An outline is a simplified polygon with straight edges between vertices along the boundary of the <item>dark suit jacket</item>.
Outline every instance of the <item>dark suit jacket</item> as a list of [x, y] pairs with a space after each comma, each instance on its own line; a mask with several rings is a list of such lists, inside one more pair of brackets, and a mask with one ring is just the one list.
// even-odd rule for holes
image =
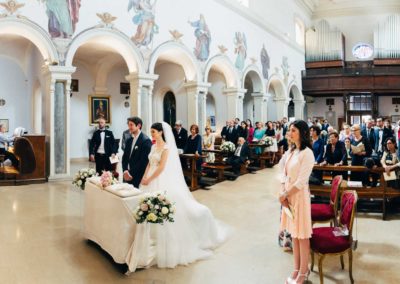
[[178, 134], [176, 130], [177, 129], [173, 129], [173, 132], [176, 144], [178, 149], [185, 149], [188, 137], [188, 133], [186, 129], [182, 128], [181, 129], [179, 135]]
[[344, 142], [338, 141], [335, 148], [334, 152], [332, 154], [332, 144], [328, 144], [326, 148], [325, 159], [325, 160], [328, 164], [333, 165], [337, 163], [343, 162], [343, 165], [347, 165], [347, 153], [346, 151]]
[[313, 150], [315, 160], [317, 163], [321, 163], [323, 160], [324, 150], [324, 146], [325, 144], [321, 138], [320, 138], [314, 142], [312, 146], [312, 150]]
[[226, 135], [229, 128], [228, 126], [224, 126], [221, 132], [221, 137], [224, 139], [226, 139]]
[[[384, 127], [383, 129], [382, 144], [382, 152], [384, 152], [385, 147], [385, 144], [384, 144], [387, 138], [392, 137], [393, 137], [393, 133], [392, 133], [391, 129]], [[375, 146], [374, 148], [376, 152], [378, 152], [379, 144], [379, 128], [376, 128], [375, 131]]]
[[[119, 145], [116, 142], [113, 135], [112, 131], [108, 130], [104, 130], [105, 132], [104, 147], [106, 156], [110, 156], [114, 154], [118, 153], [118, 149]], [[91, 155], [95, 155], [96, 154], [101, 143], [101, 138], [100, 133], [101, 135], [101, 130], [96, 130], [93, 134], [92, 138], [90, 142], [90, 147], [89, 151]]]
[[326, 130], [324, 131], [328, 131], [328, 127], [331, 125], [327, 124], [322, 124], [321, 131]]
[[239, 133], [238, 130], [234, 129], [236, 128], [234, 127], [233, 126], [232, 131], [230, 134], [230, 129], [228, 129], [226, 134], [226, 138], [225, 140], [229, 141], [235, 144], [236, 146], [239, 137]]
[[[367, 138], [369, 141], [371, 146], [373, 146], [375, 150], [375, 130], [376, 129], [372, 128], [370, 130], [369, 136], [368, 137], [367, 128], [364, 128], [362, 131], [362, 136]], [[378, 137], [379, 139], [379, 136]]]
[[131, 137], [126, 141], [126, 145], [124, 153], [122, 159], [122, 165], [123, 171], [128, 170], [128, 164], [129, 166], [129, 174], [133, 177], [132, 181], [128, 182], [138, 188], [145, 172], [146, 168], [148, 164], [148, 156], [151, 150], [152, 145], [151, 141], [145, 134], [141, 133], [138, 138], [134, 148], [131, 153], [133, 138]]

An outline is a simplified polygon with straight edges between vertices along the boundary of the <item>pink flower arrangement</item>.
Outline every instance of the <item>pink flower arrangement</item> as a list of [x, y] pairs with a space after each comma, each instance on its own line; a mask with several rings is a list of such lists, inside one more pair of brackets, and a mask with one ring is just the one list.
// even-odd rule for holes
[[103, 188], [114, 184], [118, 182], [117, 181], [114, 177], [112, 172], [108, 171], [103, 171], [103, 172], [100, 179], [101, 184]]

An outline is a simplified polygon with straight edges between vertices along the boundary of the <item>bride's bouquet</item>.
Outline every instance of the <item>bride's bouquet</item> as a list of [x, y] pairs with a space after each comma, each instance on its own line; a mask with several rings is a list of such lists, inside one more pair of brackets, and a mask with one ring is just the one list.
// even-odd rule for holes
[[91, 168], [92, 169], [86, 168], [82, 168], [84, 169], [79, 170], [77, 174], [76, 172], [73, 182], [71, 183], [77, 187], [80, 187], [83, 191], [85, 188], [86, 179], [96, 175], [96, 173], [95, 169]]
[[100, 182], [102, 186], [103, 189], [108, 186], [113, 185], [118, 183], [118, 181], [114, 176], [112, 172], [108, 171], [103, 171], [103, 172], [100, 178]]
[[136, 209], [134, 215], [137, 223], [140, 224], [145, 222], [149, 223], [164, 224], [164, 222], [174, 222], [173, 215], [174, 217], [175, 208], [171, 202], [167, 199], [165, 195], [160, 192], [155, 193], [146, 195], [145, 197], [141, 199], [140, 203]]
[[229, 141], [226, 141], [221, 144], [220, 149], [224, 152], [232, 153], [234, 152], [236, 148], [235, 144]]

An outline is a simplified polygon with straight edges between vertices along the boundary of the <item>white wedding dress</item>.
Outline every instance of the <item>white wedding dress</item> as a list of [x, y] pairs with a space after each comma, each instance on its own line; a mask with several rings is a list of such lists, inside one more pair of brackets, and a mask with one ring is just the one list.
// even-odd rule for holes
[[175, 204], [176, 211], [174, 215], [175, 222], [162, 225], [158, 224], [138, 224], [136, 228], [135, 240], [130, 250], [126, 259], [129, 267], [129, 272], [133, 272], [138, 268], [153, 266], [172, 268], [178, 265], [185, 265], [200, 259], [206, 258], [212, 255], [212, 250], [226, 240], [229, 230], [215, 220], [210, 210], [205, 206], [197, 202], [192, 195], [187, 186], [184, 179], [175, 142], [171, 128], [167, 123], [162, 123], [166, 142], [164, 149], [158, 149], [153, 145], [149, 157], [150, 167], [148, 177], [152, 175], [159, 165], [163, 151], [168, 150], [168, 158], [164, 169], [160, 175], [147, 186], [141, 186], [141, 190], [146, 193], [149, 193], [158, 191], [165, 192], [168, 199]]

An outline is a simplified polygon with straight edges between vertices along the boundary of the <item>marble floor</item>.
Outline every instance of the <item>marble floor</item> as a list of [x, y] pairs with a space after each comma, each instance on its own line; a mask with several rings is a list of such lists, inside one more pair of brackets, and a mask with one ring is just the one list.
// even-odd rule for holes
[[[181, 266], [174, 269], [164, 269], [152, 268], [135, 272], [127, 277], [121, 271], [99, 248], [85, 240], [82, 232], [83, 192], [72, 187], [71, 182], [54, 182], [38, 185], [11, 187], [0, 187], [0, 283], [130, 283], [161, 284], [166, 283], [181, 284], [266, 283], [282, 283], [291, 270], [292, 254], [282, 251], [277, 242], [280, 207], [276, 199], [277, 192], [276, 169], [266, 169], [257, 173], [243, 176], [234, 182], [228, 181], [215, 185], [209, 190], [199, 190], [193, 193], [196, 199], [210, 208], [216, 217], [234, 228], [233, 236], [222, 246], [218, 248], [212, 258], [186, 266]], [[356, 283], [400, 283], [400, 215], [393, 216], [387, 221], [381, 221], [381, 214], [359, 214], [357, 221], [358, 248], [354, 255], [353, 271]], [[325, 283], [350, 283], [347, 270], [341, 270], [338, 256], [326, 259], [324, 267]], [[319, 283], [318, 273], [311, 273], [311, 283]], [[83, 165], [75, 164], [72, 172]]]

